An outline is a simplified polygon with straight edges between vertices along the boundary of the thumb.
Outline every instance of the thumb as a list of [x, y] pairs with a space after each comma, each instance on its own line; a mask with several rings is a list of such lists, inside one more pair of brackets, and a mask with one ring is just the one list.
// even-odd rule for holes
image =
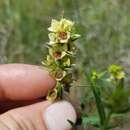
[[70, 130], [71, 128], [71, 126], [67, 120], [70, 120], [75, 123], [76, 119], [76, 115], [75, 111], [73, 107], [69, 102], [65, 101], [55, 102], [57, 103], [52, 104], [47, 101], [43, 102], [32, 105], [11, 110], [5, 113], [0, 116], [0, 129], [5, 130]]

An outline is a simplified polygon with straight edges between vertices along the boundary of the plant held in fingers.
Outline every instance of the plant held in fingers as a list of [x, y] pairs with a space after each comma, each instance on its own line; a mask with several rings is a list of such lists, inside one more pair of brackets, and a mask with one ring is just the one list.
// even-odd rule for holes
[[73, 70], [75, 63], [75, 56], [77, 51], [77, 47], [75, 44], [75, 40], [77, 40], [80, 36], [80, 35], [75, 33], [74, 24], [75, 23], [71, 21], [64, 18], [63, 17], [60, 21], [53, 19], [51, 23], [51, 25], [48, 29], [50, 32], [48, 36], [50, 41], [47, 44], [49, 53], [47, 56], [45, 61], [41, 63], [44, 65], [49, 69], [50, 73], [56, 80], [57, 81], [56, 88], [48, 93], [47, 99], [53, 101], [62, 99], [64, 95], [64, 91], [69, 91], [70, 86], [71, 88], [71, 84], [73, 81]]

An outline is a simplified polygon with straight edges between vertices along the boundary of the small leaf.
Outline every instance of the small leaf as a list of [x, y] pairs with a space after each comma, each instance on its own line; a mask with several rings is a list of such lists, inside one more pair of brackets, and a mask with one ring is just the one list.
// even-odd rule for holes
[[99, 126], [100, 122], [100, 121], [99, 117], [95, 116], [91, 116], [93, 117], [84, 117], [82, 118], [84, 126], [85, 125], [89, 125], [89, 124], [97, 126]]
[[71, 34], [71, 39], [72, 41], [76, 40], [81, 36], [78, 34]]

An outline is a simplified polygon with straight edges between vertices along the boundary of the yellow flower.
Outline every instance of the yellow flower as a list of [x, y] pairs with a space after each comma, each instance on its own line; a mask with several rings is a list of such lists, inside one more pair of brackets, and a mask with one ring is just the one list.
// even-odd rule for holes
[[93, 80], [98, 79], [99, 79], [100, 76], [99, 76], [98, 72], [94, 70], [92, 73], [92, 78]]
[[118, 72], [117, 79], [123, 79], [125, 77], [125, 73], [123, 71], [119, 73]]
[[63, 65], [69, 67], [71, 66], [71, 62], [70, 58], [65, 56], [62, 60]]
[[62, 70], [63, 69], [58, 68], [56, 71], [52, 72], [51, 73], [53, 77], [56, 77], [54, 78], [58, 81], [61, 81], [66, 75], [66, 71]]
[[48, 28], [49, 31], [54, 32], [59, 32], [60, 28], [59, 23], [60, 25], [60, 22], [54, 19], [52, 19], [51, 25], [52, 26]]
[[58, 39], [60, 43], [67, 43], [70, 38], [70, 32], [59, 32], [58, 35]]
[[48, 35], [50, 40], [49, 44], [51, 45], [57, 43], [58, 43], [58, 37], [56, 33], [49, 33], [49, 35]]
[[52, 101], [52, 102], [55, 101], [58, 95], [57, 89], [53, 89], [55, 90], [49, 92], [47, 98], [47, 100]]
[[47, 65], [49, 65], [53, 64], [54, 60], [48, 55], [47, 56]]
[[51, 23], [51, 27], [48, 28], [49, 31], [54, 32], [58, 32], [56, 33], [61, 32], [70, 32], [71, 31], [74, 24], [75, 23], [71, 21], [63, 18], [64, 19], [62, 19], [59, 21], [58, 21], [54, 19], [53, 19]]
[[70, 38], [70, 32], [60, 32], [58, 33], [49, 33], [49, 35], [48, 35], [50, 40], [49, 44], [52, 45], [58, 43], [67, 43]]
[[55, 60], [62, 59], [66, 54], [66, 52], [64, 51], [58, 51], [57, 49], [57, 51], [52, 48], [49, 48], [49, 53]]
[[74, 24], [75, 23], [69, 20], [63, 19], [61, 19], [60, 23], [61, 29], [62, 27], [61, 32], [63, 28], [64, 33], [65, 32], [70, 32], [71, 31]]
[[109, 73], [111, 74], [110, 79], [118, 79], [119, 80], [124, 78], [125, 76], [125, 74], [122, 67], [120, 66], [115, 65], [111, 65], [108, 69]]

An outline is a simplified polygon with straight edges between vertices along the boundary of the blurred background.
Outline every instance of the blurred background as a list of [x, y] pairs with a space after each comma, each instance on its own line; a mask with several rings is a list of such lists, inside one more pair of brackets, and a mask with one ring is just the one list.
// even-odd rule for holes
[[0, 0], [0, 63], [9, 63], [16, 62], [34, 64], [41, 64], [41, 60], [43, 59], [47, 52], [46, 48], [44, 47], [44, 43], [48, 42], [48, 33], [47, 29], [49, 26], [52, 18], [60, 18], [61, 13], [64, 9], [64, 15], [65, 17], [75, 21], [77, 26], [77, 31], [81, 34], [81, 38], [77, 43], [80, 49], [80, 57], [78, 60], [82, 69], [99, 68], [104, 68], [112, 63], [119, 63], [123, 64], [127, 66], [129, 64], [130, 36], [130, 1], [128, 0]]
[[[62, 12], [64, 9], [64, 17], [75, 21], [77, 28], [77, 32], [82, 35], [77, 44], [80, 50], [79, 54], [77, 57], [77, 67], [79, 70], [80, 75], [85, 71], [89, 71], [91, 68], [102, 69], [113, 63], [117, 63], [126, 67], [128, 73], [130, 72], [129, 68], [130, 62], [130, 6], [130, 0], [0, 0], [0, 63], [22, 63], [35, 64], [40, 65], [42, 60], [44, 59], [47, 53], [47, 49], [45, 47], [45, 43], [48, 42], [48, 33], [47, 29], [50, 25], [51, 19], [54, 18], [60, 18]], [[79, 84], [84, 84], [85, 80], [82, 76], [79, 77]], [[78, 94], [79, 96], [80, 98], [81, 94]], [[77, 92], [80, 93], [82, 92], [80, 91]]]

